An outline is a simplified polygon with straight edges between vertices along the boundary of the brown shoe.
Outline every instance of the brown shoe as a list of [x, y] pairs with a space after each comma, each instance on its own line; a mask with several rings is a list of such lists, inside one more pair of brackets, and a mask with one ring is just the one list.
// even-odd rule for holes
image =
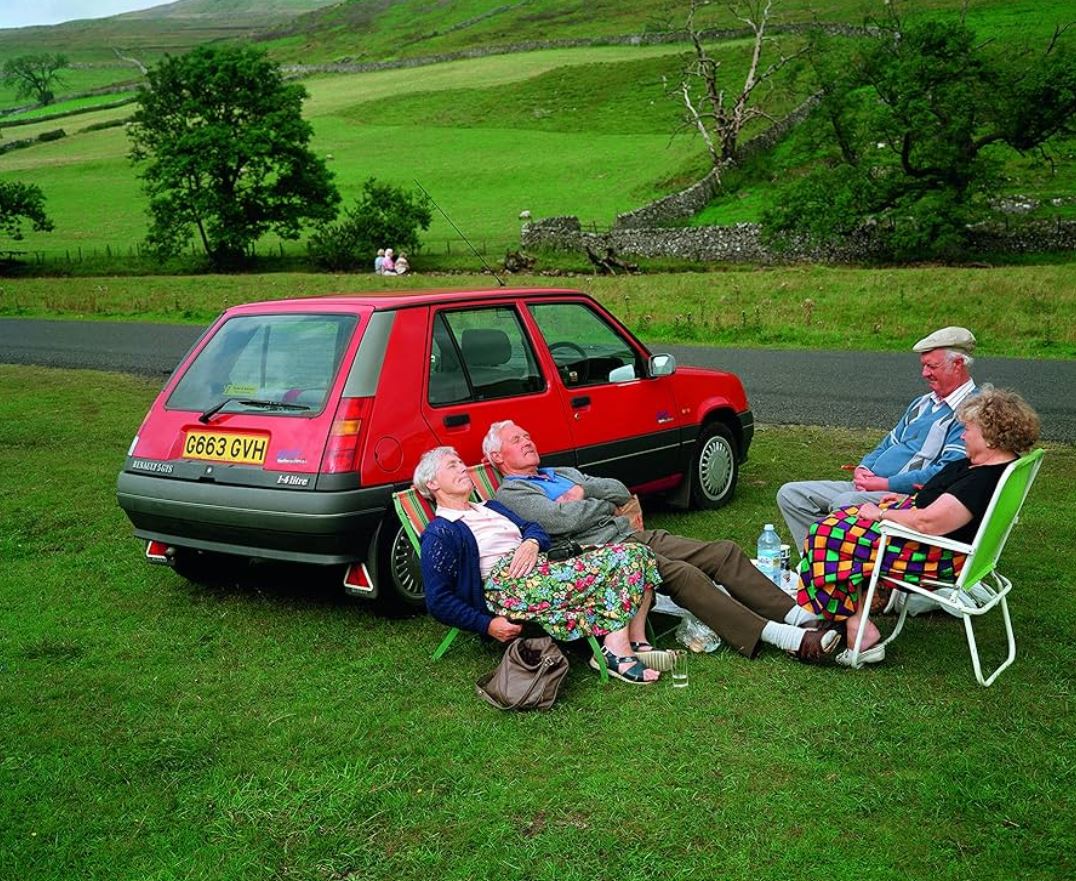
[[797, 660], [807, 663], [819, 663], [834, 651], [841, 642], [841, 634], [835, 629], [806, 629], [799, 649], [796, 653]]

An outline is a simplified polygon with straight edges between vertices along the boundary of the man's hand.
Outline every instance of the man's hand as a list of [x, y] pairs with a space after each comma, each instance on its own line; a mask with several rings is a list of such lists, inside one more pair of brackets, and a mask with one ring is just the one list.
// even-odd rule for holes
[[510, 562], [507, 573], [509, 577], [514, 578], [525, 576], [533, 569], [536, 562], [539, 550], [537, 542], [532, 539], [525, 539], [517, 548]]
[[566, 502], [577, 501], [582, 501], [585, 497], [584, 489], [581, 485], [575, 484], [568, 490], [563, 493], [555, 499], [555, 503], [561, 504]]
[[856, 490], [861, 491], [883, 491], [888, 489], [888, 478], [877, 476], [868, 468], [860, 466], [855, 469], [853, 480], [853, 484]]
[[507, 642], [517, 637], [522, 631], [522, 626], [511, 622], [506, 618], [502, 616], [497, 616], [492, 619], [487, 629], [488, 635], [501, 642]]

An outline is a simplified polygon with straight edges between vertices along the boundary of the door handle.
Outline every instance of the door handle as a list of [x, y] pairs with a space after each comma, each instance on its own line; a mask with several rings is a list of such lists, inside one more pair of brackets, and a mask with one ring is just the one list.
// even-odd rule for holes
[[470, 423], [470, 419], [469, 414], [465, 413], [444, 416], [443, 423], [446, 428], [459, 427]]
[[591, 401], [589, 396], [584, 395], [571, 398], [571, 407], [576, 409], [590, 405]]

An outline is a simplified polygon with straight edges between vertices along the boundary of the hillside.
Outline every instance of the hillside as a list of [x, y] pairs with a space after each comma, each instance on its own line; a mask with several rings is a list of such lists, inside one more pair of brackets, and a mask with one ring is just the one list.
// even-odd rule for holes
[[[592, 0], [583, 11], [578, 1], [380, 0], [325, 5], [317, 0], [259, 3], [249, 0], [182, 0], [155, 9], [96, 22], [19, 31], [27, 39], [46, 32], [51, 43], [34, 43], [32, 49], [69, 52], [82, 65], [68, 72], [58, 107], [87, 111], [61, 120], [28, 119], [24, 126], [2, 121], [2, 143], [64, 128], [67, 137], [0, 154], [0, 177], [37, 183], [45, 192], [56, 231], [30, 235], [19, 247], [57, 257], [95, 250], [132, 255], [145, 230], [144, 202], [122, 124], [132, 108], [86, 109], [87, 100], [65, 100], [64, 95], [117, 82], [138, 83], [138, 69], [117, 59], [118, 36], [133, 40], [123, 52], [141, 58], [184, 49], [183, 41], [201, 34], [211, 39], [246, 38], [245, 19], [324, 5], [293, 20], [262, 45], [281, 61], [369, 60], [488, 48], [488, 56], [388, 70], [307, 76], [305, 113], [314, 126], [314, 149], [328, 157], [345, 202], [355, 196], [369, 175], [410, 188], [417, 178], [482, 247], [495, 254], [518, 243], [520, 210], [537, 216], [576, 214], [590, 227], [606, 227], [616, 215], [685, 186], [706, 172], [706, 156], [696, 137], [677, 129], [681, 106], [666, 86], [676, 81], [686, 44], [659, 42], [648, 46], [645, 36], [677, 27], [676, 8], [658, 0]], [[729, 179], [730, 189], [700, 218], [700, 223], [756, 220], [776, 179], [813, 159], [811, 131], [806, 127]], [[1045, 35], [1060, 15], [1076, 21], [1076, 0], [1063, 0], [1045, 7], [1036, 0], [971, 0], [968, 13], [985, 37], [1006, 46], [1022, 35]], [[1068, 198], [1076, 192], [1072, 145], [1066, 145], [1054, 174], [1029, 160], [1008, 162], [1006, 193]], [[861, 22], [865, 5], [857, 0], [775, 2], [784, 22], [804, 21], [814, 10], [825, 19]], [[594, 45], [503, 53], [497, 48], [529, 41], [579, 40], [585, 43], [632, 33], [644, 36], [634, 44]], [[742, 38], [726, 38], [715, 45], [725, 84], [733, 86], [747, 49]], [[438, 213], [428, 236], [428, 250], [439, 253], [462, 251], [457, 235]], [[809, 93], [810, 83], [790, 78], [777, 81], [775, 113], [792, 106]], [[922, 0], [915, 8], [958, 10], [962, 0]], [[0, 32], [0, 59], [15, 46], [9, 32]], [[799, 42], [799, 33], [777, 32], [786, 48]], [[0, 108], [13, 104], [11, 89], [1, 87]], [[284, 253], [303, 253], [303, 243], [284, 243]], [[102, 218], [99, 194], [108, 193], [110, 211]], [[262, 248], [277, 253], [274, 239]]]

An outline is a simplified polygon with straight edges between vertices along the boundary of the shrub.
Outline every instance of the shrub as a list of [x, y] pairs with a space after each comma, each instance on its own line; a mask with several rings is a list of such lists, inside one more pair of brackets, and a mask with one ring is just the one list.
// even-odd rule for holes
[[310, 255], [318, 265], [330, 270], [344, 270], [371, 265], [378, 248], [391, 247], [399, 253], [416, 251], [420, 243], [418, 231], [428, 229], [432, 218], [427, 196], [369, 178], [363, 185], [362, 194], [340, 219], [320, 226], [311, 237], [308, 246]]

